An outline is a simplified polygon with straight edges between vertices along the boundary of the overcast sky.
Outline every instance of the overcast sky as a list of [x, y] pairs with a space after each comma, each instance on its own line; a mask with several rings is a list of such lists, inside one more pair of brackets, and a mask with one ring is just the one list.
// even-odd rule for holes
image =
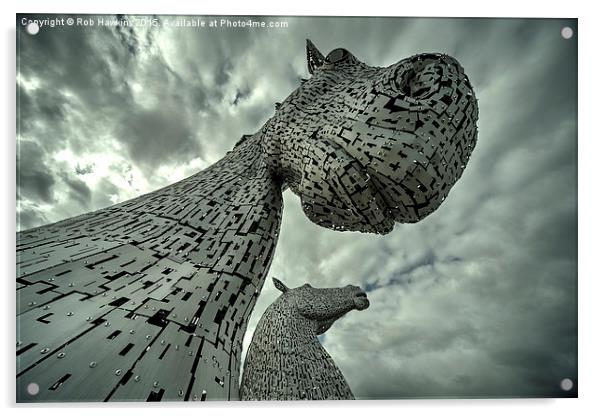
[[[327, 332], [322, 342], [341, 369], [357, 398], [392, 398], [450, 396], [561, 396], [560, 380], [576, 377], [577, 349], [577, 242], [576, 21], [503, 19], [269, 18], [288, 22], [288, 28], [266, 29], [43, 27], [35, 37], [18, 30], [18, 230], [56, 221], [132, 198], [193, 174], [220, 159], [242, 135], [255, 132], [274, 112], [274, 102], [283, 100], [308, 74], [305, 65], [305, 38], [311, 38], [324, 54], [337, 47], [345, 47], [369, 65], [386, 66], [417, 52], [443, 52], [458, 58], [471, 80], [480, 103], [479, 140], [465, 172], [440, 209], [418, 224], [398, 225], [386, 236], [324, 230], [304, 217], [297, 197], [287, 191], [281, 235], [270, 273], [292, 287], [308, 282], [320, 287], [357, 284], [367, 289], [372, 307], [362, 312], [352, 311]], [[262, 312], [279, 294], [268, 280], [249, 324], [245, 347]], [[560, 35], [562, 27], [571, 26], [576, 35], [567, 40]]]

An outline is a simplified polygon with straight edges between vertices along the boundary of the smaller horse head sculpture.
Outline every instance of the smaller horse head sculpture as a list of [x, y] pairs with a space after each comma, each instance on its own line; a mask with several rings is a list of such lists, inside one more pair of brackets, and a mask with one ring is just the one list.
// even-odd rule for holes
[[246, 356], [240, 392], [242, 400], [285, 400], [354, 399], [352, 392], [342, 374], [330, 356], [316, 337], [326, 332], [336, 320], [352, 310], [364, 310], [370, 306], [366, 294], [361, 288], [351, 285], [339, 288], [315, 288], [308, 284], [290, 289], [278, 279], [273, 279], [275, 285], [283, 294], [266, 309], [257, 326]]
[[[362, 310], [369, 308], [369, 301], [365, 292], [358, 286], [349, 285], [339, 288], [315, 288], [308, 283], [294, 289], [290, 289], [278, 279], [273, 278], [274, 283], [276, 288], [281, 291], [286, 298], [290, 298], [291, 303], [293, 303], [297, 313], [314, 324], [315, 334], [320, 335], [326, 332], [332, 325], [337, 320], [353, 309]], [[287, 301], [288, 299], [282, 299], [282, 301]]]

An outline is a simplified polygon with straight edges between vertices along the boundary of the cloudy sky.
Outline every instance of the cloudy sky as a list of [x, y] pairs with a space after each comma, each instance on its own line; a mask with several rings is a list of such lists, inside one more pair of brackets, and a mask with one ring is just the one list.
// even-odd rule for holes
[[[28, 35], [18, 23], [18, 140], [17, 229], [24, 229], [56, 221], [132, 198], [193, 174], [220, 159], [243, 134], [256, 132], [273, 113], [274, 102], [283, 100], [308, 74], [305, 65], [305, 38], [310, 38], [325, 54], [335, 47], [345, 47], [369, 65], [386, 66], [417, 52], [445, 52], [459, 59], [471, 80], [480, 103], [479, 141], [463, 176], [439, 210], [418, 224], [399, 225], [387, 236], [335, 232], [315, 226], [303, 214], [297, 197], [287, 191], [281, 235], [270, 274], [295, 287], [307, 282], [324, 287], [357, 284], [367, 289], [372, 305], [367, 311], [351, 312], [332, 327], [322, 339], [358, 398], [546, 396], [573, 395], [560, 390], [560, 380], [577, 377], [577, 240], [576, 21], [503, 19], [289, 18], [264, 18], [268, 22], [287, 22], [288, 27], [263, 29], [43, 27], [36, 36]], [[279, 294], [268, 281], [249, 324], [245, 347], [262, 312]], [[561, 28], [571, 26], [575, 34], [570, 40], [561, 37]]]

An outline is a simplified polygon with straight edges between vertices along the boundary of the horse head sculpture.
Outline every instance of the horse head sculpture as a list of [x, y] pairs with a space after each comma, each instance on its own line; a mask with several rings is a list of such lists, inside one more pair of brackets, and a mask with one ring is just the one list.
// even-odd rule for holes
[[274, 284], [282, 293], [278, 299], [266, 309], [257, 326], [246, 356], [240, 392], [242, 400], [354, 399], [354, 397], [344, 377], [328, 353], [319, 342], [317, 336], [325, 333], [334, 322], [352, 310], [365, 310], [370, 306], [366, 294], [360, 287], [349, 285], [338, 288], [316, 288], [308, 284], [290, 289], [278, 279], [274, 279]]
[[383, 68], [369, 66], [361, 62], [349, 51], [339, 48], [324, 57], [308, 39], [307, 44], [307, 61], [311, 78], [305, 81], [278, 106], [275, 116], [261, 129], [263, 151], [277, 175], [300, 197], [305, 214], [315, 223], [335, 229], [381, 233], [391, 232], [395, 222], [417, 222], [438, 208], [462, 173], [476, 142], [477, 101], [470, 83], [459, 63], [452, 57], [441, 54], [419, 54]]
[[287, 302], [291, 304], [290, 308], [292, 312], [298, 314], [298, 318], [306, 320], [309, 327], [313, 329], [316, 335], [320, 335], [326, 332], [334, 322], [352, 310], [363, 310], [369, 308], [369, 302], [366, 293], [358, 286], [349, 285], [339, 288], [316, 288], [307, 283], [297, 288], [290, 289], [282, 282], [274, 278], [274, 284], [283, 294], [279, 302]]

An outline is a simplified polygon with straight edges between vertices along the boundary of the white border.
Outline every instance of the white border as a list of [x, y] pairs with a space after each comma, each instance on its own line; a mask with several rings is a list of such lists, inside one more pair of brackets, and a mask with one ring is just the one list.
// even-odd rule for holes
[[[597, 370], [602, 369], [600, 362], [600, 308], [601, 284], [600, 267], [597, 263], [600, 231], [599, 197], [601, 188], [600, 157], [602, 95], [600, 85], [600, 28], [601, 16], [592, 2], [565, 1], [527, 2], [523, 0], [506, 0], [494, 3], [483, 1], [436, 0], [407, 2], [364, 1], [362, 6], [348, 1], [299, 0], [295, 2], [271, 1], [231, 1], [207, 2], [147, 0], [143, 3], [120, 0], [106, 0], [96, 3], [71, 0], [35, 1], [22, 0], [17, 4], [2, 3], [2, 75], [1, 124], [5, 133], [2, 142], [2, 189], [6, 190], [1, 206], [2, 232], [1, 263], [4, 267], [3, 279], [5, 340], [2, 344], [3, 370], [0, 390], [3, 404], [10, 414], [81, 414], [84, 408], [86, 413], [104, 415], [108, 411], [120, 410], [163, 416], [168, 408], [180, 413], [190, 412], [273, 414], [341, 413], [362, 414], [373, 409], [383, 414], [472, 415], [543, 414], [547, 415], [592, 414], [601, 407], [597, 400], [602, 384]], [[266, 403], [246, 404], [240, 403], [168, 404], [93, 404], [26, 406], [14, 404], [15, 369], [14, 352], [15, 326], [14, 266], [15, 210], [15, 17], [16, 13], [122, 13], [256, 15], [268, 14], [273, 15], [428, 16], [517, 17], [566, 17], [579, 18], [577, 33], [579, 44], [579, 336], [579, 399], [448, 400], [362, 401], [351, 403]]]

